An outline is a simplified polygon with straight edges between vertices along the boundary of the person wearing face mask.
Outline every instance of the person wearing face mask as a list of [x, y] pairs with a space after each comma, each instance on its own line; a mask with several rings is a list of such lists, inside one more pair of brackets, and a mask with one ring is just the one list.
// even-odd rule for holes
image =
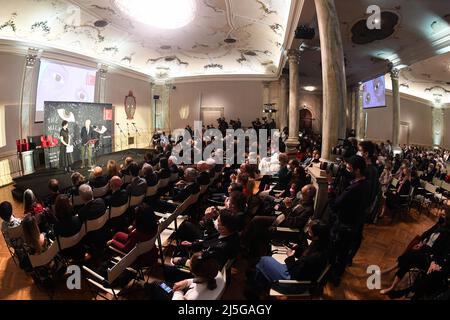
[[[269, 243], [272, 237], [280, 238], [284, 240], [293, 240], [289, 234], [283, 233], [280, 234], [276, 233], [276, 227], [282, 227], [303, 230], [311, 217], [314, 215], [314, 202], [317, 189], [312, 185], [307, 185], [301, 189], [300, 195], [297, 199], [285, 198], [281, 209], [283, 213], [278, 216], [256, 216], [248, 223], [244, 236], [244, 241], [249, 253], [251, 257], [257, 258], [268, 253], [269, 249]], [[294, 234], [295, 240], [298, 240], [298, 235]]]
[[359, 229], [361, 221], [365, 216], [366, 208], [369, 200], [367, 196], [370, 187], [369, 182], [364, 175], [366, 167], [366, 161], [361, 157], [356, 155], [345, 159], [346, 165], [346, 170], [355, 177], [346, 188], [338, 195], [336, 194], [331, 173], [327, 175], [328, 183], [328, 191], [329, 207], [331, 210], [331, 218], [333, 222], [332, 233], [332, 255], [331, 259], [333, 276], [333, 281], [336, 286], [339, 286], [341, 277], [347, 265], [355, 240], [358, 236]]

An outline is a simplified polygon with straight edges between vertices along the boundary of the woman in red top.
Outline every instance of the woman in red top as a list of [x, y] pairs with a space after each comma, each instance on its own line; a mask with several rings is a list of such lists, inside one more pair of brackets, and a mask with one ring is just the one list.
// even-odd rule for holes
[[[119, 232], [115, 234], [112, 240], [108, 241], [108, 245], [113, 247], [125, 253], [129, 252], [139, 243], [151, 240], [156, 234], [158, 227], [154, 211], [146, 204], [136, 207], [136, 216], [134, 225], [130, 226], [127, 231], [130, 233]], [[154, 246], [152, 250], [138, 259], [138, 263], [147, 266], [154, 264], [157, 259], [157, 250]]]
[[39, 228], [41, 232], [49, 232], [49, 226], [55, 222], [54, 216], [49, 209], [44, 207], [44, 205], [37, 200], [35, 195], [33, 191], [28, 188], [24, 193], [23, 197], [24, 211], [24, 215], [30, 214], [36, 218]]

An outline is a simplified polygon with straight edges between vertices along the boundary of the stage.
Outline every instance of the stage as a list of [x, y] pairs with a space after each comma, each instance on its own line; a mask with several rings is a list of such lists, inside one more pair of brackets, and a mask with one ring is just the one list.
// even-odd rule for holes
[[[14, 187], [12, 194], [15, 199], [22, 201], [22, 197], [25, 190], [30, 189], [34, 192], [37, 198], [41, 200], [45, 199], [49, 193], [47, 186], [49, 180], [54, 178], [60, 182], [60, 190], [64, 190], [72, 186], [71, 179], [71, 174], [59, 169], [41, 169], [32, 174], [13, 179]], [[155, 152], [155, 149], [129, 149], [126, 150], [98, 156], [95, 162], [97, 166], [101, 166], [106, 174], [106, 167], [108, 160], [115, 160], [119, 166], [123, 163], [126, 157], [131, 156], [138, 163], [144, 160], [145, 153], [150, 152]], [[89, 168], [81, 169], [81, 161], [74, 163], [73, 170], [81, 173], [88, 179], [90, 175]]]

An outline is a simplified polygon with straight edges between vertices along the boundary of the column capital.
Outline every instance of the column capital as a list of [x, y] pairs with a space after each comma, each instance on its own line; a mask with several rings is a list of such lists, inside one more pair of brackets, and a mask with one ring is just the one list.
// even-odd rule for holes
[[269, 88], [272, 82], [270, 81], [263, 81], [263, 84], [264, 88]]
[[107, 72], [108, 74], [108, 65], [100, 64], [99, 63], [97, 71], [99, 75], [99, 76], [101, 79], [105, 79], [106, 77]]
[[37, 48], [29, 48], [26, 57], [26, 67], [29, 68], [34, 68], [35, 65], [38, 60], [39, 60], [42, 53], [42, 50], [41, 50]]
[[400, 79], [399, 78], [400, 73], [400, 69], [395, 68], [391, 68], [389, 72], [391, 77], [391, 79], [396, 80]]
[[300, 62], [301, 52], [299, 50], [295, 49], [290, 49], [286, 51], [286, 54], [288, 58], [289, 62], [299, 63]]

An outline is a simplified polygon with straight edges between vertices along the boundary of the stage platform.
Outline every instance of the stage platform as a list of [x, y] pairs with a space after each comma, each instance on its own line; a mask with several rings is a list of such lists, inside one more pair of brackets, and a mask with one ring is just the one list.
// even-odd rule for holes
[[[43, 201], [49, 193], [47, 186], [49, 180], [54, 178], [60, 181], [60, 189], [63, 190], [71, 187], [71, 174], [59, 169], [41, 169], [32, 174], [13, 179], [14, 187], [12, 194], [15, 199], [22, 201], [23, 194], [25, 190], [29, 189], [33, 190], [37, 198]], [[143, 161], [145, 153], [150, 152], [157, 152], [153, 149], [130, 149], [121, 151], [99, 156], [95, 161], [97, 166], [101, 166], [104, 170], [104, 175], [106, 172], [106, 167], [108, 160], [115, 160], [119, 165], [123, 163], [126, 157], [131, 156], [138, 162]], [[74, 164], [73, 170], [79, 172], [88, 178], [91, 172], [89, 172], [89, 168], [81, 169], [81, 162], [79, 161]]]

